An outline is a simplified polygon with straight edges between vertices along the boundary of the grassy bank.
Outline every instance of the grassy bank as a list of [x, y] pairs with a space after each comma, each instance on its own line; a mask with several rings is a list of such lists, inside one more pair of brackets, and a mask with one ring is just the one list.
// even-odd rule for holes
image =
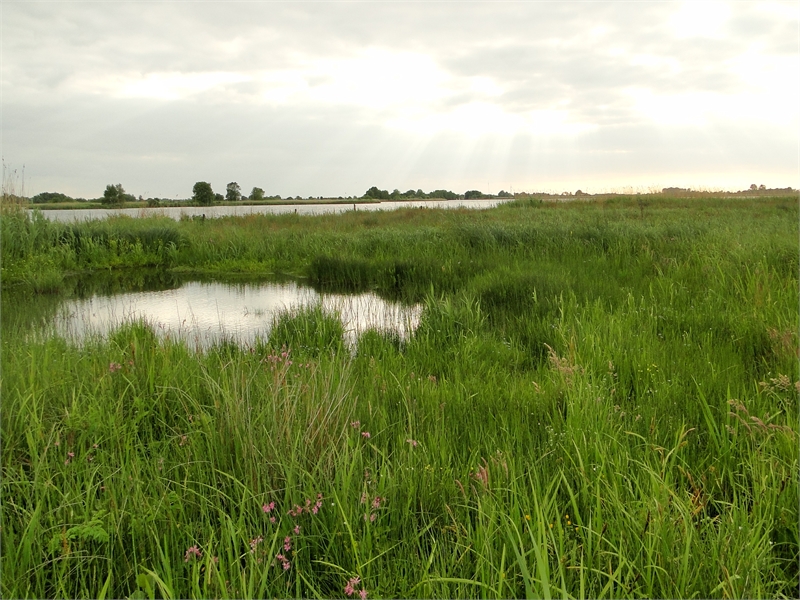
[[[340, 597], [363, 590], [370, 596], [795, 597], [798, 589], [798, 208], [796, 198], [668, 200], [644, 206], [634, 198], [554, 205], [524, 200], [486, 212], [417, 210], [313, 217], [256, 216], [200, 221], [118, 219], [69, 225], [3, 215], [4, 325], [2, 346], [3, 596], [308, 596]], [[304, 276], [321, 290], [374, 290], [387, 297], [425, 302], [421, 326], [408, 342], [374, 332], [363, 335], [354, 355], [345, 347], [339, 322], [315, 308], [281, 317], [270, 338], [245, 349], [229, 342], [198, 354], [136, 322], [80, 348], [54, 336], [32, 337], [8, 313], [7, 298], [16, 294], [49, 302], [73, 288], [63, 275], [144, 267], [164, 273], [246, 274], [287, 273]]]

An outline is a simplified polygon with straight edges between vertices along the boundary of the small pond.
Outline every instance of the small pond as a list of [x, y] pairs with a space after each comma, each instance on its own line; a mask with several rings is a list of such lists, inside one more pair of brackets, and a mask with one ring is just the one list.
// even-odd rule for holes
[[[268, 337], [275, 317], [286, 312], [293, 313], [305, 307], [321, 306], [324, 312], [338, 315], [343, 325], [346, 342], [353, 348], [359, 335], [369, 329], [393, 333], [405, 340], [418, 324], [421, 311], [420, 305], [409, 305], [388, 301], [372, 293], [351, 294], [321, 293], [296, 280], [252, 283], [226, 283], [211, 281], [185, 281], [167, 289], [138, 290], [134, 291], [117, 290], [113, 293], [89, 293], [57, 300], [50, 297], [46, 316], [40, 316], [41, 311], [37, 311], [36, 322], [46, 330], [53, 327], [58, 334], [79, 343], [89, 335], [106, 335], [121, 324], [143, 319], [150, 324], [159, 336], [185, 340], [191, 348], [201, 349], [221, 340], [233, 340], [245, 346]], [[19, 299], [15, 303], [18, 307], [25, 299]], [[14, 310], [6, 301], [4, 308]]]
[[191, 346], [204, 347], [222, 339], [232, 339], [244, 345], [254, 342], [257, 337], [267, 338], [274, 318], [280, 313], [321, 304], [324, 311], [339, 314], [349, 343], [353, 345], [361, 333], [368, 329], [390, 331], [405, 339], [415, 327], [419, 318], [419, 307], [408, 307], [384, 300], [372, 293], [354, 295], [322, 294], [296, 283], [229, 284], [214, 282], [189, 282], [175, 289], [159, 291], [124, 293], [111, 296], [97, 296], [64, 302], [53, 323], [60, 334], [79, 339], [90, 333], [105, 335], [122, 322], [143, 319], [152, 325], [158, 333], [187, 341]]

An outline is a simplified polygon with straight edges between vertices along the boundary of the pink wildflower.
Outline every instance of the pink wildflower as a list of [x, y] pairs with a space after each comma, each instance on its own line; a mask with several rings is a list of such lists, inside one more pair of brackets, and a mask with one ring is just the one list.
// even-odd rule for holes
[[68, 452], [67, 454], [67, 458], [64, 463], [66, 465], [70, 464], [71, 460], [75, 456], [74, 452]]
[[359, 592], [360, 599], [362, 600], [366, 600], [368, 594], [367, 590], [362, 588]]
[[116, 362], [111, 362], [109, 365], [109, 372], [113, 373], [121, 369], [122, 365]]
[[360, 428], [360, 421], [357, 420], [350, 423], [350, 424], [352, 428]]
[[272, 516], [269, 519], [272, 524], [276, 523], [276, 517]]
[[188, 562], [192, 555], [198, 559], [202, 558], [202, 553], [199, 549], [197, 545], [193, 545], [186, 550], [184, 561]]
[[355, 588], [360, 582], [360, 577], [356, 576], [357, 577], [350, 578], [344, 589], [345, 594], [348, 596], [352, 596], [355, 592]]
[[295, 535], [299, 535], [301, 530], [301, 526], [300, 525], [296, 525], [293, 530], [295, 534]]
[[375, 513], [371, 513], [370, 516], [370, 522], [374, 522], [376, 519], [376, 515]]
[[366, 492], [363, 492], [360, 501], [361, 504], [364, 504], [367, 500], [368, 496], [367, 496]]
[[265, 513], [270, 513], [275, 507], [275, 503], [274, 501], [269, 503], [262, 506], [262, 511]]
[[285, 560], [282, 564], [282, 567], [285, 571], [290, 569], [290, 562], [286, 561]]
[[287, 536], [286, 536], [284, 540], [284, 544], [283, 546], [285, 551], [288, 552], [291, 550], [291, 537]]
[[379, 509], [382, 499], [378, 496], [376, 496], [373, 501], [372, 503], [372, 507], [377, 509], [378, 507]]
[[407, 439], [406, 442], [410, 444], [413, 448], [416, 448], [418, 445], [418, 441], [411, 439]]
[[368, 439], [372, 436], [371, 435], [370, 432], [366, 431], [365, 431], [361, 434], [363, 438]]
[[251, 548], [251, 553], [255, 552], [257, 545], [264, 541], [262, 536], [257, 536], [257, 537], [250, 540], [249, 544]]

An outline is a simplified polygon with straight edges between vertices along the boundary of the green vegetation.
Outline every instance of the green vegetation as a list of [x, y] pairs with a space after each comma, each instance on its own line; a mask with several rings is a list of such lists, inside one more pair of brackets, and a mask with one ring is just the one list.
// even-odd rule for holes
[[[796, 597], [798, 585], [798, 198], [690, 199], [650, 196], [563, 203], [524, 198], [488, 211], [414, 209], [305, 217], [285, 215], [193, 220], [115, 218], [65, 225], [9, 208], [2, 217], [2, 597], [341, 597], [365, 592], [370, 597]], [[56, 310], [61, 295], [81, 293], [80, 276], [138, 271], [148, 266], [157, 286], [183, 274], [303, 275], [320, 290], [374, 290], [382, 296], [424, 303], [422, 321], [410, 340], [368, 331], [351, 353], [339, 322], [318, 307], [279, 316], [270, 338], [244, 348], [231, 340], [199, 353], [137, 321], [80, 347], [49, 332], [33, 335], [31, 325]]]

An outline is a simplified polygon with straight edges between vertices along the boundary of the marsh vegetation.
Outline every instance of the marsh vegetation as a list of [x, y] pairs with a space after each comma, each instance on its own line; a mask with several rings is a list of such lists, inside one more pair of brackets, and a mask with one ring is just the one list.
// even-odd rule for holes
[[[798, 586], [798, 209], [797, 197], [662, 199], [642, 203], [631, 197], [569, 203], [517, 200], [487, 211], [405, 210], [306, 217], [291, 214], [196, 220], [113, 218], [76, 224], [57, 223], [7, 207], [2, 215], [2, 596], [7, 597], [552, 597], [796, 597]], [[46, 326], [61, 301], [88, 293], [175, 286], [176, 278], [258, 279], [279, 274], [301, 277], [321, 293], [373, 293], [387, 300], [422, 304], [418, 326], [408, 337], [368, 330], [351, 347], [339, 318], [317, 305], [276, 315], [268, 336], [245, 342], [231, 338], [197, 350], [182, 340], [161, 336], [146, 321], [130, 320], [103, 336], [75, 342]]]

